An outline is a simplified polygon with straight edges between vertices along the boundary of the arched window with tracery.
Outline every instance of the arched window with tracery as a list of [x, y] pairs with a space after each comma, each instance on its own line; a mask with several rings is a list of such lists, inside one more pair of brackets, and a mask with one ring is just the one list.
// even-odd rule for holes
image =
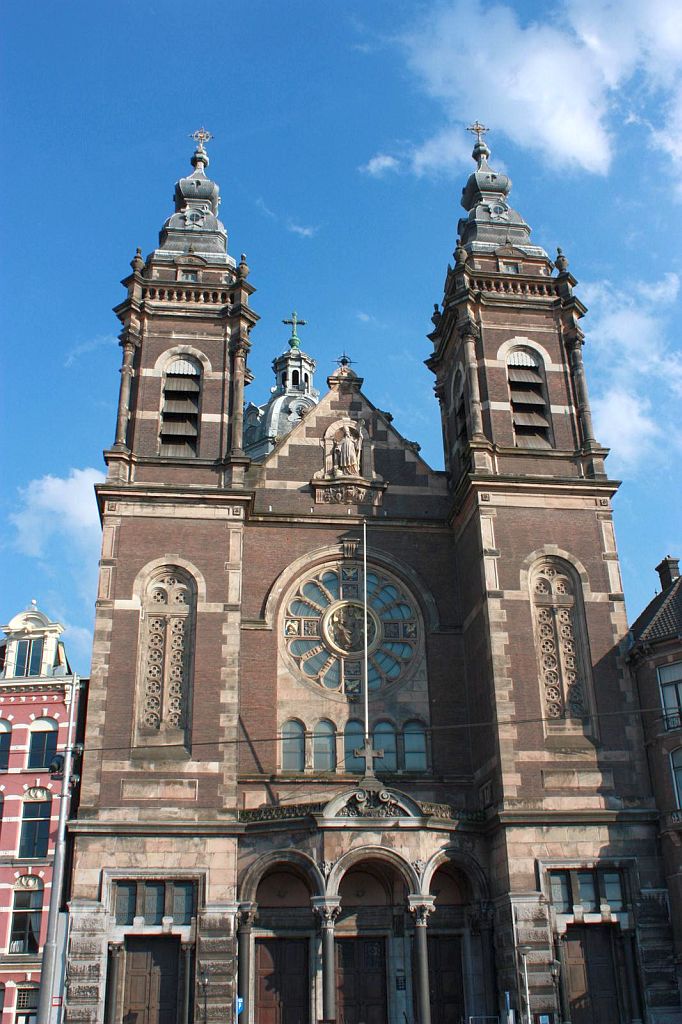
[[184, 355], [176, 358], [166, 367], [163, 385], [160, 431], [160, 452], [161, 456], [182, 457], [195, 457], [198, 453], [199, 427], [199, 410], [201, 391], [201, 367], [197, 360], [189, 356]]
[[589, 691], [590, 687], [590, 674], [583, 606], [579, 580], [571, 567], [558, 559], [545, 559], [535, 565], [530, 575], [531, 597], [533, 605], [534, 630], [539, 669], [543, 692], [545, 716], [550, 719], [585, 719], [590, 713]]
[[194, 579], [185, 571], [175, 566], [169, 566], [156, 573], [147, 585], [143, 603], [141, 658], [141, 680], [138, 715], [138, 735], [142, 742], [182, 743], [187, 739], [190, 722], [192, 655], [196, 610], [196, 588]]

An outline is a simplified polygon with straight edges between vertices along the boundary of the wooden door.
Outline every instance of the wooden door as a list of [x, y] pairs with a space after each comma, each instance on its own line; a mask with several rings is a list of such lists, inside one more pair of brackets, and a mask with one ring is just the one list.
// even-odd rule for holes
[[308, 939], [264, 938], [256, 940], [256, 977], [255, 981], [256, 995], [255, 1021], [259, 1024], [309, 1024], [310, 989], [308, 963]]
[[622, 1019], [619, 999], [613, 947], [613, 929], [607, 925], [595, 925], [579, 926], [573, 925], [568, 927], [565, 939], [565, 960], [568, 977], [568, 990], [572, 1024], [614, 1024]]
[[177, 1024], [178, 1007], [181, 1002], [178, 989], [179, 977], [179, 939], [163, 937], [159, 938], [126, 938], [126, 964], [124, 993], [123, 1024]]
[[459, 1024], [460, 1020], [464, 1019], [465, 1009], [462, 966], [462, 943], [460, 937], [450, 936], [428, 935], [429, 979], [432, 1024]]
[[381, 938], [345, 938], [336, 940], [337, 1020], [346, 1024], [386, 1024], [387, 1019], [385, 939]]

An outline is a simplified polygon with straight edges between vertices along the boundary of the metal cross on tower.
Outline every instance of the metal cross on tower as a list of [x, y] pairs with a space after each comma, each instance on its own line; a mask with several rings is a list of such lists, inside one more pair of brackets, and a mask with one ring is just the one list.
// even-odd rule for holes
[[290, 348], [300, 348], [300, 340], [297, 334], [297, 325], [306, 325], [307, 321], [298, 318], [296, 310], [294, 310], [290, 319], [283, 319], [281, 323], [292, 326], [292, 333], [289, 342]]
[[203, 127], [190, 134], [190, 136], [202, 150], [204, 148], [204, 144], [214, 138], [213, 134], [211, 133]]
[[470, 126], [466, 130], [476, 134], [477, 138], [477, 142], [480, 144], [482, 140], [482, 136], [490, 130], [482, 124], [477, 120]]

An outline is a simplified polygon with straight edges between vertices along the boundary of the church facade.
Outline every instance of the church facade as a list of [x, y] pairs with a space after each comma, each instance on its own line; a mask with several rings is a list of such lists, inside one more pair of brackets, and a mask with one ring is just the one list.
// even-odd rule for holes
[[582, 358], [581, 305], [564, 255], [552, 262], [509, 202], [510, 179], [492, 169], [479, 133], [455, 253], [434, 318], [429, 359], [443, 430], [445, 472], [433, 471], [363, 391], [363, 382], [345, 358], [318, 391], [313, 358], [302, 351], [295, 314], [268, 403], [245, 404], [249, 351], [256, 322], [248, 265], [230, 256], [202, 136], [154, 252], [134, 257], [120, 306], [122, 365], [116, 439], [106, 454], [108, 478], [98, 489], [103, 538], [81, 801], [75, 822], [66, 1020], [161, 1024], [234, 1020], [256, 1024], [395, 1024], [504, 1019], [509, 1005], [525, 1023], [670, 1022], [682, 1020], [658, 830], [635, 693], [623, 656], [627, 630], [605, 455], [593, 432]]

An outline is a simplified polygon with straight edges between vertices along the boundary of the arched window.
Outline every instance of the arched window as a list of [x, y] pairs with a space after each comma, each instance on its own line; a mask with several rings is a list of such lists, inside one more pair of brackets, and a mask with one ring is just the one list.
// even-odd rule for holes
[[4, 719], [0, 719], [0, 771], [7, 771], [9, 763], [9, 756], [11, 744], [11, 734], [12, 730], [10, 722]]
[[139, 700], [138, 723], [138, 737], [154, 738], [171, 743], [185, 742], [189, 727], [191, 657], [194, 633], [196, 601], [196, 585], [192, 577], [179, 567], [169, 566], [154, 575], [146, 589], [143, 602], [144, 611], [141, 647], [142, 686]]
[[173, 360], [166, 369], [163, 388], [160, 433], [160, 452], [161, 456], [189, 457], [196, 456], [198, 452], [199, 422], [199, 406], [201, 390], [201, 369], [199, 363], [191, 357], [183, 356]]
[[682, 809], [682, 747], [675, 749], [671, 754], [671, 765], [673, 776], [676, 797], [677, 807]]
[[300, 382], [300, 374], [298, 370], [292, 370], [292, 386], [298, 387]]
[[375, 763], [375, 768], [380, 772], [395, 772], [397, 769], [397, 754], [396, 731], [393, 725], [387, 722], [380, 722], [375, 727], [373, 733], [373, 747], [378, 750], [383, 750], [383, 757], [378, 759]]
[[426, 745], [426, 735], [424, 726], [418, 721], [406, 722], [403, 732], [404, 744], [404, 766], [406, 771], [413, 772], [425, 772], [427, 768]]
[[303, 772], [305, 765], [305, 731], [303, 725], [294, 719], [283, 724], [282, 733], [282, 771], [288, 771]]
[[364, 729], [360, 722], [355, 720], [351, 720], [347, 722], [344, 732], [344, 770], [348, 772], [360, 772], [364, 770], [364, 759], [360, 757], [355, 757], [354, 750], [363, 746]]
[[336, 739], [334, 726], [329, 721], [319, 721], [315, 727], [313, 735], [313, 766], [315, 770], [327, 772], [335, 771], [336, 765], [336, 754], [335, 749]]
[[48, 791], [40, 791], [44, 795], [38, 800], [26, 800], [23, 805], [19, 850], [19, 858], [44, 858], [47, 854], [49, 838], [51, 809], [51, 800]]
[[13, 954], [38, 954], [39, 948], [41, 913], [43, 901], [43, 890], [41, 881], [33, 875], [22, 875], [18, 880], [14, 893], [9, 952]]
[[517, 447], [540, 449], [552, 447], [550, 416], [546, 387], [543, 362], [539, 354], [529, 349], [515, 349], [507, 356], [507, 371], [514, 435], [514, 442]]
[[572, 569], [564, 561], [548, 559], [536, 564], [530, 575], [536, 648], [546, 715], [549, 719], [585, 719], [589, 713], [589, 667], [586, 648], [586, 637], [580, 587]]
[[53, 760], [57, 749], [58, 727], [56, 720], [49, 718], [38, 718], [33, 723], [31, 727], [30, 743], [27, 766], [30, 769], [39, 769], [48, 768]]
[[453, 407], [455, 430], [455, 447], [461, 451], [466, 445], [468, 441], [468, 433], [465, 398], [464, 391], [464, 379], [461, 369], [458, 369], [453, 382]]

